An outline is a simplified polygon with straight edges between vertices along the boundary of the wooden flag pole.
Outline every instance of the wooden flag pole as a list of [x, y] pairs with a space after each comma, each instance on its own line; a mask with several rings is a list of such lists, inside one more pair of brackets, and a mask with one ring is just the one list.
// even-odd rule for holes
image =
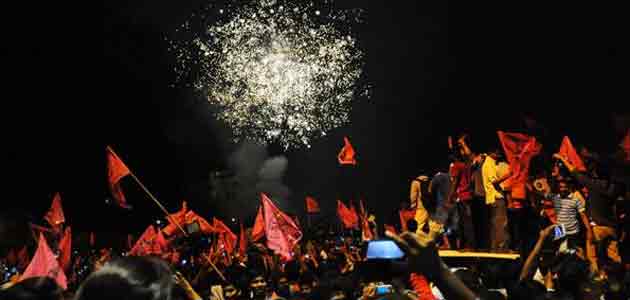
[[[129, 174], [135, 181], [143, 190], [153, 201], [163, 212], [168, 220], [174, 223], [177, 227], [183, 234], [186, 237], [190, 236], [183, 228], [176, 220], [170, 217], [170, 215], [166, 209], [161, 203], [146, 187], [131, 170], [128, 166]], [[223, 281], [228, 282], [224, 276], [218, 269], [214, 263], [205, 254], [201, 254], [211, 266], [213, 269], [219, 276]], [[117, 156], [118, 156], [110, 146], [106, 146], [110, 151]]]

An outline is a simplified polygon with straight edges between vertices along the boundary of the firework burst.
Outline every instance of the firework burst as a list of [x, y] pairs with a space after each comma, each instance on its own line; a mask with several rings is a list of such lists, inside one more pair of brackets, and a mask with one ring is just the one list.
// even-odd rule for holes
[[318, 4], [306, 1], [280, 2], [266, 0], [230, 7], [213, 8], [219, 18], [211, 25], [203, 27], [204, 33], [196, 36], [187, 47], [174, 46], [178, 53], [180, 75], [185, 74], [192, 64], [199, 68], [193, 84], [218, 110], [217, 117], [228, 124], [233, 130], [236, 141], [248, 139], [263, 143], [277, 141], [285, 147], [310, 147], [311, 140], [325, 135], [331, 130], [348, 123], [353, 99], [362, 98], [368, 94], [369, 89], [362, 79], [363, 54], [352, 31], [353, 24], [358, 24], [360, 11], [339, 11], [332, 9], [332, 3]]

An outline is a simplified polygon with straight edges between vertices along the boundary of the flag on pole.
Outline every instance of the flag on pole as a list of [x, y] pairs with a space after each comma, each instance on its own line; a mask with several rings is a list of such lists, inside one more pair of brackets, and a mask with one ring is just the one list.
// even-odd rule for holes
[[293, 248], [298, 244], [302, 237], [302, 232], [291, 218], [276, 207], [273, 203], [265, 194], [261, 194], [261, 199], [264, 213], [265, 227], [265, 233], [267, 240], [267, 247], [279, 255], [286, 261], [292, 260], [293, 255]]
[[528, 177], [529, 167], [530, 162], [533, 157], [539, 154], [542, 149], [542, 145], [537, 142], [536, 138], [524, 134], [516, 133], [509, 133], [498, 131], [498, 135], [503, 148], [511, 170], [511, 174], [509, 178], [504, 181], [501, 185], [505, 190], [510, 190], [513, 199], [525, 199], [526, 193], [526, 188], [525, 188]]
[[236, 248], [236, 243], [237, 245], [238, 237], [230, 229], [226, 224], [217, 218], [213, 218], [213, 226], [218, 234], [219, 246], [221, 249], [221, 245], [230, 256]]
[[51, 226], [56, 227], [61, 224], [65, 222], [65, 218], [61, 203], [61, 199], [59, 193], [55, 193], [50, 208], [46, 214], [44, 218]]
[[245, 257], [247, 249], [247, 239], [245, 230], [242, 221], [240, 224], [239, 245], [239, 252], [238, 250], [239, 255], [241, 258]]
[[251, 235], [252, 235], [252, 241], [255, 241], [254, 242], [259, 240], [264, 236], [265, 232], [265, 224], [263, 216], [263, 208], [264, 207], [260, 206], [257, 213]]
[[320, 208], [318, 202], [313, 198], [314, 197], [308, 196], [306, 198], [306, 209], [307, 213], [312, 214], [318, 213], [320, 212]]
[[64, 271], [68, 271], [71, 263], [71, 254], [72, 248], [71, 250], [72, 240], [71, 227], [69, 226], [65, 228], [65, 232], [59, 244], [59, 249], [60, 253], [58, 259], [59, 264]]
[[113, 197], [118, 205], [124, 208], [129, 208], [128, 204], [126, 203], [126, 199], [121, 187], [120, 182], [122, 178], [130, 174], [130, 170], [128, 168], [124, 163], [112, 150], [108, 145], [107, 149], [108, 175], [108, 180], [110, 191]]
[[575, 166], [578, 171], [582, 172], [586, 171], [586, 167], [583, 161], [577, 152], [568, 136], [564, 136], [562, 141], [561, 146], [558, 152], [561, 156], [566, 157], [569, 162]]
[[345, 206], [345, 205], [342, 201], [338, 200], [337, 201], [337, 213], [345, 228], [349, 229], [350, 228], [357, 228], [359, 223], [358, 216]]
[[63, 290], [67, 289], [67, 280], [64, 272], [61, 268], [55, 256], [44, 238], [43, 234], [40, 234], [38, 243], [38, 247], [33, 258], [22, 275], [19, 281], [34, 277], [49, 277], [55, 280], [55, 281]]
[[355, 158], [355, 151], [347, 137], [344, 137], [344, 145], [338, 155], [338, 160], [341, 165], [356, 165], [357, 163], [356, 159]]
[[157, 236], [157, 233], [153, 225], [149, 225], [147, 228], [137, 241], [134, 246], [128, 254], [134, 256], [139, 256], [150, 255], [154, 250], [154, 241]]
[[183, 200], [181, 209], [177, 212], [173, 214], [169, 214], [168, 218], [169, 224], [163, 228], [163, 231], [166, 235], [170, 236], [177, 232], [180, 229], [176, 226], [178, 225], [183, 226], [187, 225], [186, 222], [186, 214], [188, 211], [187, 202]]

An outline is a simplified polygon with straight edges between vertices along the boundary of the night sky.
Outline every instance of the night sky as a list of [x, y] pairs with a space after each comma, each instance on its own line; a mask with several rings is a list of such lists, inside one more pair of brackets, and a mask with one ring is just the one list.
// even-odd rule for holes
[[[438, 1], [337, 1], [339, 7], [365, 9], [367, 22], [361, 26], [358, 38], [366, 54], [365, 73], [374, 87], [372, 100], [355, 103], [350, 124], [315, 142], [310, 150], [281, 151], [270, 146], [270, 155], [286, 155], [290, 165], [284, 179], [292, 194], [281, 206], [293, 213], [302, 214], [305, 194], [314, 194], [327, 213], [333, 213], [336, 197], [364, 197], [370, 210], [377, 214], [377, 221], [388, 220], [400, 201], [408, 198], [408, 181], [419, 174], [446, 168], [446, 136], [469, 131], [474, 146], [482, 151], [497, 144], [496, 130], [533, 131], [525, 127], [524, 116], [537, 120], [546, 130], [532, 130], [541, 135], [547, 152], [557, 148], [564, 133], [575, 141], [608, 154], [623, 136], [613, 115], [628, 115], [627, 71], [621, 65], [629, 60], [621, 8], [609, 6], [582, 6], [553, 4], [493, 3]], [[258, 203], [256, 198], [246, 203], [219, 203], [211, 198], [208, 186], [210, 170], [224, 170], [235, 147], [226, 142], [230, 131], [213, 119], [207, 103], [184, 88], [168, 88], [174, 79], [173, 58], [167, 51], [163, 37], [204, 3], [197, 1], [106, 1], [104, 5], [103, 36], [100, 32], [98, 9], [85, 13], [67, 10], [60, 16], [46, 10], [29, 15], [22, 10], [4, 21], [10, 43], [4, 69], [10, 74], [9, 89], [16, 91], [3, 97], [10, 109], [3, 110], [4, 148], [6, 154], [3, 215], [43, 223], [42, 216], [49, 207], [53, 191], [61, 192], [68, 222], [78, 231], [139, 232], [162, 214], [129, 177], [122, 184], [134, 209], [128, 212], [104, 203], [107, 194], [104, 146], [111, 145], [145, 184], [172, 212], [178, 209], [182, 199], [187, 199], [191, 208], [206, 216], [231, 217], [237, 213], [250, 223]], [[353, 169], [341, 169], [335, 159], [346, 135], [357, 149], [359, 165]]]

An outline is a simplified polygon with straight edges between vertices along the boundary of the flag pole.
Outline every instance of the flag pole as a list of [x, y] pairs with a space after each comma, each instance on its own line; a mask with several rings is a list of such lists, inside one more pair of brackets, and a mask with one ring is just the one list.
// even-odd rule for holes
[[[167, 210], [161, 203], [146, 187], [132, 171], [127, 167], [129, 174], [134, 180], [153, 201], [163, 212], [168, 220], [175, 224], [180, 231], [181, 231], [186, 238], [190, 235], [186, 232], [183, 228], [175, 219], [171, 218]], [[206, 255], [202, 253], [202, 255], [211, 266], [213, 269], [220, 277], [223, 281], [228, 282], [224, 276], [218, 269], [216, 266]], [[106, 146], [108, 150], [118, 157], [115, 151], [109, 146]]]

